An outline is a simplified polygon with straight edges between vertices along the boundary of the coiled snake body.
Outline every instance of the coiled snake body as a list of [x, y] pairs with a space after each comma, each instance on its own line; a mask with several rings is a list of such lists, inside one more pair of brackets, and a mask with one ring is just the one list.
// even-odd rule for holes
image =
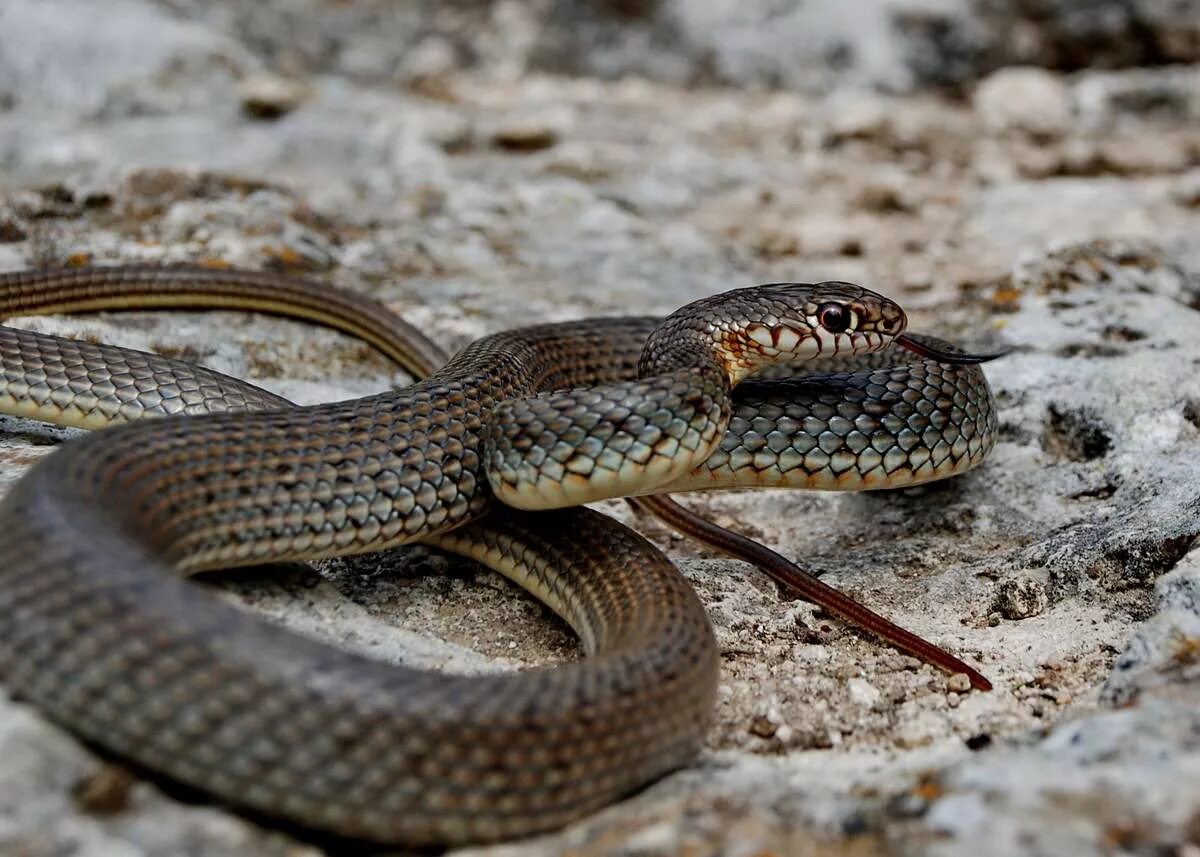
[[[552, 508], [621, 495], [745, 485], [872, 489], [921, 482], [970, 469], [994, 442], [991, 397], [979, 368], [918, 358], [801, 381], [737, 383], [769, 364], [881, 350], [895, 341], [953, 360], [931, 343], [904, 335], [904, 313], [888, 299], [845, 283], [767, 285], [704, 299], [665, 319], [589, 319], [497, 334], [470, 344], [433, 376], [404, 390], [301, 409], [255, 388], [163, 358], [2, 329], [0, 411], [91, 427], [156, 412], [236, 411], [130, 424], [68, 442], [19, 481], [0, 505], [0, 676], [7, 687], [75, 731], [120, 755], [242, 806], [347, 836], [417, 844], [505, 838], [561, 825], [687, 762], [701, 746], [716, 694], [717, 654], [711, 630], [697, 597], [657, 549], [615, 522], [582, 509], [526, 515], [505, 508]], [[179, 576], [234, 566], [342, 555], [419, 541], [480, 559], [531, 590], [578, 631], [588, 657], [564, 666], [499, 675], [450, 676], [385, 665], [284, 631], [205, 594]], [[0, 275], [0, 312], [7, 314], [144, 306], [235, 306], [305, 316], [359, 335], [420, 373], [439, 357], [437, 347], [361, 298], [269, 275], [196, 269], [87, 269]]]

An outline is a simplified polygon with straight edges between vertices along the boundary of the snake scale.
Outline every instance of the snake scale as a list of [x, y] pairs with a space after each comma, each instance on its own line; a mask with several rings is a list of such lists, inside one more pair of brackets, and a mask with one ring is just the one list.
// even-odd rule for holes
[[[699, 600], [660, 551], [604, 515], [577, 509], [521, 514], [615, 496], [727, 487], [882, 488], [943, 478], [978, 465], [995, 441], [994, 403], [979, 366], [936, 341], [906, 334], [904, 312], [888, 298], [842, 282], [744, 288], [698, 301], [666, 318], [590, 319], [492, 334], [468, 345], [429, 378], [406, 388], [345, 402], [299, 408], [247, 384], [167, 358], [0, 328], [0, 412], [93, 428], [157, 413], [174, 418], [131, 422], [70, 441], [30, 470], [0, 503], [0, 678], [11, 692], [107, 750], [250, 810], [345, 836], [417, 844], [494, 840], [561, 826], [688, 762], [701, 747], [715, 700], [718, 663], [715, 640]], [[581, 638], [587, 657], [566, 665], [499, 675], [453, 676], [387, 665], [287, 632], [204, 592], [185, 577], [214, 569], [358, 553], [416, 541], [476, 558], [520, 583], [566, 620]], [[90, 268], [0, 274], [0, 313], [7, 315], [145, 307], [233, 307], [305, 317], [359, 336], [417, 374], [441, 360], [440, 348], [375, 303], [314, 283], [270, 274], [190, 268]], [[830, 371], [789, 380], [742, 380], [774, 365], [813, 360]], [[859, 354], [868, 362], [848, 371], [836, 358]], [[897, 358], [893, 343], [920, 353]]]

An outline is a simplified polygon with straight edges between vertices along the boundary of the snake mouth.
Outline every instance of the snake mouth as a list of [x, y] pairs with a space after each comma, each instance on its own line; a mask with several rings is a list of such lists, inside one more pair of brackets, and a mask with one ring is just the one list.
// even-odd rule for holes
[[904, 334], [900, 334], [893, 338], [893, 344], [898, 345], [921, 356], [935, 360], [941, 363], [959, 365], [970, 365], [984, 363], [1006, 355], [1012, 349], [1005, 349], [991, 353], [974, 353], [958, 351], [947, 351], [914, 339]]

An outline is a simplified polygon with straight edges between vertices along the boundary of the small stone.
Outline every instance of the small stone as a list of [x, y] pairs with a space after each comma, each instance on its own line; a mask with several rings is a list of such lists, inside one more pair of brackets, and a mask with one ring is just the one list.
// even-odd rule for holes
[[1189, 208], [1200, 208], [1200, 172], [1192, 172], [1181, 178], [1171, 191], [1172, 198], [1178, 205]]
[[1012, 620], [1026, 619], [1044, 612], [1048, 605], [1048, 596], [1044, 586], [1041, 582], [1030, 577], [1021, 576], [1004, 580], [999, 584], [991, 609], [1006, 618]]
[[1071, 165], [1069, 155], [1060, 147], [1030, 145], [1014, 149], [1013, 156], [1020, 175], [1026, 178], [1042, 179], [1065, 173]]
[[1106, 141], [1100, 147], [1099, 156], [1108, 171], [1120, 175], [1132, 175], [1181, 172], [1188, 166], [1190, 156], [1186, 146], [1179, 140], [1142, 134], [1135, 137]]
[[106, 764], [84, 779], [77, 783], [73, 791], [74, 800], [82, 811], [96, 815], [113, 815], [124, 811], [129, 805], [130, 793], [136, 782], [134, 776], [126, 769], [116, 765]]
[[829, 135], [835, 141], [854, 139], [878, 139], [886, 136], [891, 127], [891, 123], [887, 107], [884, 101], [874, 96], [866, 94], [847, 95], [837, 99], [835, 108], [831, 114], [829, 124]]
[[1071, 110], [1068, 90], [1060, 76], [1039, 68], [1025, 67], [1010, 67], [998, 70], [983, 80], [977, 87], [974, 97], [974, 109], [986, 128], [995, 132], [1021, 131], [1037, 137], [1060, 137], [1067, 131], [1071, 118]]
[[555, 149], [547, 158], [542, 167], [546, 172], [569, 177], [582, 182], [595, 182], [611, 178], [615, 171], [612, 163], [601, 154], [595, 146], [589, 143], [573, 143], [567, 142]]
[[847, 681], [847, 688], [852, 701], [865, 708], [871, 708], [879, 701], [881, 694], [879, 690], [869, 682], [860, 678], [852, 678]]
[[458, 68], [459, 60], [457, 50], [453, 43], [440, 36], [428, 36], [407, 53], [400, 71], [400, 77], [410, 85], [419, 88], [427, 87], [433, 82], [442, 80]]
[[570, 114], [564, 111], [543, 111], [510, 116], [498, 124], [492, 132], [491, 139], [494, 146], [508, 151], [519, 152], [531, 152], [551, 148], [560, 141], [572, 124]]
[[1096, 176], [1104, 174], [1108, 169], [1101, 154], [1099, 144], [1096, 140], [1075, 138], [1063, 141], [1057, 151], [1057, 163], [1053, 172], [1075, 176]]
[[751, 720], [750, 731], [751, 733], [763, 738], [769, 738], [774, 736], [778, 727], [766, 715], [757, 715]]
[[964, 673], [955, 673], [948, 678], [947, 683], [947, 687], [952, 693], [959, 694], [969, 691], [971, 686], [969, 677]]
[[25, 240], [28, 236], [28, 230], [25, 224], [21, 223], [16, 217], [6, 217], [2, 211], [0, 211], [0, 243], [13, 243]]
[[250, 116], [260, 119], [276, 119], [294, 110], [310, 97], [310, 92], [307, 86], [287, 78], [269, 73], [258, 73], [247, 76], [239, 83], [237, 91], [244, 111]]
[[679, 832], [676, 825], [666, 821], [648, 825], [631, 833], [622, 843], [624, 850], [628, 853], [675, 853], [678, 849]]
[[907, 181], [903, 176], [889, 173], [875, 176], [865, 181], [857, 200], [859, 207], [865, 210], [878, 213], [911, 213], [916, 210], [917, 205]]
[[756, 736], [766, 739], [773, 738], [784, 724], [782, 715], [778, 707], [773, 704], [767, 704], [762, 706], [756, 711], [751, 720], [749, 731]]

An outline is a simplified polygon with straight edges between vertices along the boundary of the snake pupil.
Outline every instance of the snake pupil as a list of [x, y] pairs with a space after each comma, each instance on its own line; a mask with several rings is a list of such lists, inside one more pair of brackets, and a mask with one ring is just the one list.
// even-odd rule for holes
[[818, 309], [818, 319], [823, 327], [831, 333], [843, 333], [850, 325], [850, 314], [842, 304], [829, 303], [822, 306]]

